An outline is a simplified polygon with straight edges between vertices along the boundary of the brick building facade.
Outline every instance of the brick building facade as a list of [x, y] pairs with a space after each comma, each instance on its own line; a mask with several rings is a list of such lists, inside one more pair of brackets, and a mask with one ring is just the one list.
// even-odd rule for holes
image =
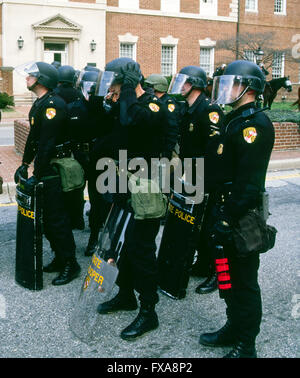
[[[299, 35], [300, 42], [300, 13], [299, 0], [166, 0], [157, 0], [153, 1], [143, 0], [107, 0], [106, 31], [106, 61], [110, 60], [121, 55], [126, 56], [131, 56], [139, 62], [145, 75], [155, 72], [167, 74], [176, 72], [185, 65], [202, 65], [210, 76], [215, 68], [223, 63], [228, 63], [236, 58], [236, 51], [225, 49], [219, 46], [219, 40], [235, 40], [238, 31], [244, 38], [247, 34], [260, 36], [260, 41], [265, 35], [272, 34], [265, 43], [267, 50], [273, 49], [275, 54], [272, 59], [266, 57], [265, 64], [270, 73], [268, 79], [284, 76], [289, 76], [296, 88], [290, 96], [295, 97], [300, 79], [300, 49], [297, 57], [292, 57], [292, 50], [295, 44], [292, 37]], [[249, 59], [256, 59], [252, 49]], [[255, 46], [255, 41], [249, 40], [249, 46]], [[242, 43], [239, 52], [244, 54]]]
[[[258, 46], [251, 39], [253, 35], [262, 36], [268, 33], [272, 37], [260, 47], [266, 52], [271, 43], [275, 52], [280, 51], [268, 62], [270, 74], [267, 78], [289, 76], [295, 88], [291, 95], [295, 97], [300, 80], [300, 13], [299, 0], [48, 0], [44, 2], [40, 0], [1, 0], [0, 5], [0, 71], [1, 76], [1, 67], [11, 67], [30, 60], [49, 60], [54, 56], [62, 57], [62, 64], [71, 64], [78, 70], [88, 63], [92, 63], [103, 69], [105, 63], [120, 56], [130, 56], [140, 63], [145, 76], [155, 72], [167, 75], [177, 72], [185, 65], [201, 65], [211, 76], [217, 66], [235, 60], [236, 50], [222, 47], [219, 41], [235, 41], [238, 32], [240, 36], [249, 36], [249, 46], [245, 52], [243, 44], [239, 45], [240, 52], [247, 54], [249, 59], [255, 59], [254, 51]], [[25, 93], [27, 88], [16, 83], [16, 77], [13, 84], [5, 84], [2, 76], [0, 87], [13, 89], [14, 94]], [[54, 55], [47, 50], [47, 45], [65, 45], [63, 53], [58, 52]], [[18, 48], [17, 40], [20, 35], [24, 40], [24, 48]], [[94, 52], [89, 46], [93, 39], [98, 45]], [[11, 19], [20, 16], [20, 22]], [[6, 71], [5, 77], [11, 77]]]

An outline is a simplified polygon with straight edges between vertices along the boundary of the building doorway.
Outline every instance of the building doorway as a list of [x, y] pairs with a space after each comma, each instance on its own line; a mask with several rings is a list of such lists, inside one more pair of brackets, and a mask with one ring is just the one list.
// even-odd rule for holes
[[44, 44], [44, 62], [51, 64], [54, 60], [58, 62], [62, 65], [67, 65], [68, 63], [68, 43], [66, 42], [55, 42], [45, 41]]

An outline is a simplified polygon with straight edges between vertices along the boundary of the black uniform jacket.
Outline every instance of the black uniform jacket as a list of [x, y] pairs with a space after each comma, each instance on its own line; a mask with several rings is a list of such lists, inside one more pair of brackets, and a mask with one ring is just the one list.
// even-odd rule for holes
[[106, 119], [100, 103], [96, 104], [93, 102], [86, 101], [85, 98], [81, 98], [67, 105], [69, 121], [68, 123], [70, 139], [76, 142], [89, 142], [98, 137], [99, 138], [104, 136], [108, 131], [108, 123]]
[[200, 157], [205, 156], [208, 144], [213, 140], [220, 135], [220, 131], [223, 121], [223, 113], [219, 106], [210, 104], [210, 101], [203, 92], [196, 100], [191, 107], [187, 107], [180, 124], [180, 158], [185, 158]]
[[219, 157], [219, 163], [216, 167], [216, 179], [223, 182], [232, 182], [231, 195], [225, 203], [224, 208], [225, 214], [228, 220], [236, 220], [245, 214], [247, 210], [259, 206], [259, 193], [265, 190], [265, 181], [267, 169], [275, 138], [274, 128], [272, 123], [265, 113], [256, 108], [254, 103], [249, 103], [231, 112], [226, 116], [224, 124], [224, 133], [218, 147], [215, 151], [215, 155]]
[[69, 85], [65, 85], [61, 84], [62, 85], [58, 85], [54, 90], [54, 93], [58, 94], [61, 98], [62, 97], [64, 101], [68, 104], [77, 100], [83, 98], [81, 91]]
[[179, 125], [181, 117], [180, 108], [180, 104], [173, 98], [166, 93], [161, 97], [159, 99], [165, 106], [167, 114], [168, 121], [165, 125], [164, 132], [165, 135], [164, 140], [164, 154], [167, 156], [172, 157], [172, 152], [174, 151], [176, 143], [178, 143], [179, 139]]
[[98, 140], [95, 149], [95, 153], [94, 157], [111, 157], [118, 160], [119, 154], [119, 150], [127, 150], [127, 154], [128, 158], [137, 157], [142, 157], [146, 159], [159, 156], [163, 149], [164, 133], [164, 126], [167, 121], [165, 108], [153, 94], [146, 92], [137, 99], [135, 89], [128, 85], [122, 87], [119, 103], [113, 106], [112, 111], [106, 115], [105, 123], [111, 125], [109, 135]]
[[56, 155], [56, 151], [55, 146], [63, 143], [68, 140], [67, 125], [67, 113], [66, 104], [62, 98], [52, 92], [47, 92], [46, 94], [36, 100], [30, 110], [29, 114], [30, 130], [26, 144], [23, 157], [23, 162], [30, 164], [34, 160], [34, 169], [33, 174], [39, 179], [44, 176], [47, 176], [55, 174], [50, 164], [50, 160]]

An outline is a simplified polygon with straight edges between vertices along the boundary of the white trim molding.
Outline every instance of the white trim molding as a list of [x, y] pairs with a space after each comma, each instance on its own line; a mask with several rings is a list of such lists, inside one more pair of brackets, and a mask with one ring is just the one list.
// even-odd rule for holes
[[216, 46], [216, 41], [210, 40], [212, 39], [208, 37], [203, 40], [199, 40], [199, 44], [201, 48], [202, 47], [212, 48]]
[[177, 38], [175, 38], [170, 35], [164, 38], [160, 38], [161, 44], [164, 45], [177, 46], [178, 44], [179, 39]]

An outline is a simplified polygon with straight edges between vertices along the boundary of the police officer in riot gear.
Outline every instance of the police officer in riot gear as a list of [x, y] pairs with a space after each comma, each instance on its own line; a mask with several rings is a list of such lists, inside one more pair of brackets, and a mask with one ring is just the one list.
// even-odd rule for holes
[[65, 66], [60, 66], [58, 69], [58, 85], [54, 90], [54, 92], [64, 99], [64, 101], [68, 104], [77, 100], [77, 99], [82, 97], [82, 96], [81, 92], [77, 90], [79, 89], [74, 88], [74, 80], [76, 73], [75, 69], [71, 66], [67, 65], [63, 65]]
[[179, 138], [179, 122], [181, 114], [180, 113], [180, 105], [178, 101], [177, 101], [167, 93], [169, 85], [167, 79], [163, 75], [155, 74], [151, 74], [144, 81], [146, 86], [153, 88], [155, 96], [159, 98], [160, 102], [166, 105], [166, 109], [169, 121], [166, 126], [169, 128], [165, 130], [166, 139], [165, 137], [165, 145], [163, 155], [171, 160], [172, 156], [172, 152], [174, 151]]
[[[108, 138], [104, 138], [101, 149], [103, 156], [117, 157], [120, 149], [126, 149], [129, 158], [142, 157], [148, 162], [154, 157], [159, 157], [162, 151], [164, 132], [164, 122], [166, 122], [166, 116], [161, 104], [155, 96], [143, 90], [140, 83], [142, 76], [139, 64], [128, 58], [119, 58], [107, 63], [103, 77], [103, 81], [109, 89], [109, 94], [105, 97], [110, 99], [115, 105], [111, 108], [115, 115], [113, 129]], [[160, 227], [160, 218], [138, 220], [131, 217], [126, 233], [125, 242], [120, 254], [119, 264], [119, 273], [117, 281], [120, 290], [115, 298], [98, 306], [98, 313], [103, 314], [123, 310], [134, 310], [138, 307], [134, 291], [138, 292], [141, 305], [138, 315], [134, 321], [121, 332], [121, 337], [126, 340], [132, 340], [158, 327], [158, 318], [155, 310], [155, 306], [159, 299], [157, 292], [157, 271], [155, 251], [156, 251], [155, 239]], [[111, 82], [107, 79], [111, 74]]]
[[252, 358], [256, 357], [255, 341], [260, 329], [262, 310], [260, 288], [258, 283], [259, 253], [252, 253], [244, 257], [238, 257], [237, 247], [232, 240], [232, 227], [246, 214], [249, 209], [255, 209], [260, 206], [261, 194], [265, 189], [265, 181], [267, 169], [274, 142], [274, 129], [272, 123], [263, 111], [255, 106], [255, 99], [263, 92], [265, 84], [265, 76], [257, 65], [249, 61], [241, 61], [237, 60], [228, 65], [223, 75], [215, 78], [212, 95], [212, 102], [230, 105], [234, 109], [226, 116], [224, 124], [225, 128], [219, 145], [214, 154], [220, 159], [215, 168], [215, 176], [219, 183], [232, 182], [231, 186], [224, 195], [225, 200], [218, 212], [218, 218], [213, 228], [212, 232], [218, 243], [224, 246], [226, 257], [228, 257], [232, 288], [225, 296], [227, 319], [226, 325], [216, 332], [203, 334], [200, 337], [200, 344], [211, 346], [232, 345], [235, 347], [224, 357], [237, 358], [247, 357]]
[[[99, 232], [105, 221], [110, 207], [110, 204], [103, 200], [103, 196], [96, 190], [96, 180], [99, 172], [96, 172], [96, 167], [90, 163], [90, 152], [93, 148], [94, 143], [97, 138], [101, 139], [107, 132], [107, 125], [102, 116], [103, 111], [101, 100], [94, 96], [96, 83], [101, 73], [100, 69], [88, 70], [84, 70], [80, 73], [77, 85], [82, 94], [82, 98], [78, 99], [74, 102], [68, 104], [69, 124], [69, 132], [74, 156], [83, 167], [88, 185], [89, 200], [91, 206], [89, 214], [89, 224], [91, 232], [88, 244], [85, 253], [86, 256], [92, 256], [97, 245]], [[68, 201], [73, 227], [80, 228], [84, 227], [83, 211], [84, 209], [84, 188], [71, 192]]]
[[57, 61], [54, 61], [50, 64], [57, 69], [60, 67], [61, 67], [61, 63]]
[[[179, 142], [181, 159], [188, 158], [204, 157], [204, 178], [205, 192], [209, 193], [209, 188], [207, 184], [209, 177], [214, 174], [214, 168], [212, 163], [207, 158], [208, 152], [218, 144], [218, 139], [220, 136], [223, 119], [223, 112], [217, 104], [212, 105], [205, 93], [205, 89], [207, 85], [207, 77], [206, 73], [201, 67], [195, 66], [186, 66], [175, 76], [170, 86], [169, 93], [180, 94], [184, 97], [186, 102], [185, 111], [180, 124], [180, 138]], [[207, 232], [207, 227], [211, 217], [211, 204], [213, 201], [213, 195], [210, 195], [204, 216], [198, 242], [197, 243], [198, 257], [197, 262], [192, 269], [199, 271], [201, 268], [202, 274], [208, 278], [196, 288], [196, 292], [200, 294], [208, 293], [217, 289], [217, 281], [212, 253], [208, 243]]]
[[79, 275], [80, 269], [75, 257], [75, 244], [69, 218], [65, 209], [60, 178], [51, 164], [51, 159], [57, 157], [58, 150], [56, 146], [61, 145], [68, 139], [66, 130], [67, 120], [66, 104], [60, 97], [53, 93], [53, 89], [57, 86], [58, 74], [56, 68], [49, 64], [42, 62], [31, 63], [16, 67], [16, 71], [26, 75], [27, 88], [36, 94], [37, 98], [29, 112], [30, 131], [28, 136], [22, 161], [22, 166], [17, 169], [15, 177], [17, 181], [19, 174], [27, 178], [27, 168], [34, 159], [34, 167], [33, 176], [27, 180], [27, 185], [32, 185], [40, 181], [43, 181], [44, 192], [43, 219], [45, 236], [49, 240], [51, 247], [55, 254], [54, 260], [44, 268], [44, 272], [59, 272], [58, 276], [52, 281], [53, 285], [62, 285], [68, 283]]

